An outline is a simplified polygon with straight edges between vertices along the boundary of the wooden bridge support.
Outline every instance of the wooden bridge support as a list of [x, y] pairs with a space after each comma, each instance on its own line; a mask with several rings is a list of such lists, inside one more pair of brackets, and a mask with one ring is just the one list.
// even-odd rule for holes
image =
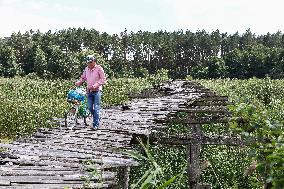
[[118, 180], [119, 178], [118, 185], [119, 189], [128, 189], [129, 187], [129, 181], [130, 167], [129, 166], [118, 168], [120, 169], [118, 173], [118, 178], [119, 176]]
[[[189, 184], [189, 188], [192, 189], [198, 189], [198, 185], [201, 171], [200, 172], [199, 162], [199, 158], [200, 154], [201, 146], [198, 140], [196, 140], [191, 143], [187, 145], [187, 171]], [[200, 136], [201, 132], [200, 125], [193, 125], [191, 126], [192, 130], [192, 134], [195, 134], [196, 136]]]
[[201, 143], [201, 135], [202, 133], [200, 124], [195, 124], [197, 125], [191, 125], [192, 131], [190, 132], [196, 136], [196, 140], [192, 140], [192, 142], [191, 143], [187, 145], [187, 172], [189, 185], [189, 189], [211, 189], [211, 185], [203, 184], [199, 183], [201, 171], [200, 167], [200, 163]]

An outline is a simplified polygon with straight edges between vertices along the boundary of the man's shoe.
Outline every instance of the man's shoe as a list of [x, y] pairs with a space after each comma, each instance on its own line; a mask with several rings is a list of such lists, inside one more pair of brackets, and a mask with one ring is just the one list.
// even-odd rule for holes
[[91, 127], [91, 130], [98, 130], [98, 127]]

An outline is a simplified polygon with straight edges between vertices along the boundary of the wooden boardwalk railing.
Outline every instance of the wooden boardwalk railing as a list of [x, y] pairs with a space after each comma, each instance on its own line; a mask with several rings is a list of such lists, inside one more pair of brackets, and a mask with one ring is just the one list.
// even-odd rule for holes
[[[194, 140], [197, 147], [194, 152], [189, 152], [195, 159], [199, 157], [200, 144], [211, 143], [222, 143], [239, 144], [239, 139], [233, 140], [219, 137], [215, 140], [200, 134], [198, 125], [206, 123], [223, 122], [228, 122], [228, 112], [226, 108], [228, 101], [226, 97], [221, 97], [194, 82], [184, 81], [176, 81], [163, 84], [159, 88], [146, 91], [140, 94], [132, 95], [133, 99], [127, 104], [122, 107], [114, 107], [102, 110], [102, 124], [99, 130], [94, 131], [80, 123], [72, 130], [66, 128], [62, 126], [54, 128], [42, 128], [32, 135], [21, 138], [9, 144], [0, 143], [0, 147], [7, 150], [0, 152], [0, 189], [5, 188], [62, 188], [66, 187], [75, 188], [80, 188], [87, 184], [89, 188], [129, 188], [128, 183], [129, 167], [139, 165], [135, 160], [120, 151], [131, 149], [131, 145], [137, 136], [146, 136], [163, 143], [173, 143], [191, 145], [191, 151], [193, 150]], [[194, 126], [196, 132], [191, 135], [181, 136], [164, 136], [162, 131], [169, 122], [182, 122]], [[194, 172], [197, 165], [196, 159], [189, 161], [189, 171]], [[180, 119], [175, 114], [179, 112], [186, 112], [190, 116], [185, 119]], [[86, 165], [89, 159], [91, 166], [98, 172], [92, 177], [89, 176], [90, 165]], [[190, 180], [190, 187], [193, 188], [198, 184], [198, 174], [195, 180]], [[201, 113], [209, 113], [208, 112], [212, 114], [205, 116]], [[57, 124], [61, 125], [62, 120], [59, 119]], [[84, 181], [81, 177], [85, 177], [89, 182]]]

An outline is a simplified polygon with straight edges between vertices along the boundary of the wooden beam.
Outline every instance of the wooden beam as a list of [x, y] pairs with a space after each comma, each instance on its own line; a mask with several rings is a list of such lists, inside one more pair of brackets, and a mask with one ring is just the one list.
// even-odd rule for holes
[[0, 181], [0, 186], [10, 186], [11, 185], [11, 181], [10, 180], [1, 178]]
[[201, 117], [197, 119], [191, 118], [184, 119], [182, 118], [176, 118], [158, 119], [152, 119], [157, 123], [175, 123], [188, 124], [190, 127], [190, 124], [204, 124], [221, 123], [228, 123], [229, 119], [227, 116], [217, 116], [215, 117]]
[[236, 136], [212, 136], [198, 135], [192, 134], [188, 135], [170, 135], [156, 134], [152, 134], [154, 135], [150, 135], [150, 141], [154, 143], [164, 144], [177, 145], [187, 145], [197, 143], [199, 143], [203, 145], [224, 145], [239, 146], [243, 146], [247, 144], [240, 138]]
[[208, 113], [206, 112], [211, 113], [229, 113], [229, 111], [227, 107], [220, 106], [222, 107], [217, 106], [213, 107], [215, 106], [210, 107], [204, 106], [206, 107], [200, 107], [194, 108], [196, 107], [190, 108], [189, 108], [173, 110], [170, 114], [183, 113], [183, 112], [188, 113]]

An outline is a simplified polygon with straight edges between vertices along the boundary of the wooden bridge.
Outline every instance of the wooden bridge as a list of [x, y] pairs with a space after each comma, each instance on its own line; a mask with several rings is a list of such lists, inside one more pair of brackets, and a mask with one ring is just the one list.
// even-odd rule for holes
[[[10, 189], [57, 188], [81, 188], [85, 186], [89, 188], [128, 188], [129, 172], [130, 167], [137, 166], [138, 162], [120, 151], [130, 150], [137, 137], [150, 137], [151, 141], [170, 144], [188, 145], [188, 170], [190, 188], [211, 188], [199, 183], [199, 152], [202, 144], [223, 144], [236, 145], [241, 144], [240, 140], [231, 136], [205, 136], [200, 129], [202, 124], [213, 123], [226, 123], [229, 115], [226, 106], [228, 102], [227, 97], [219, 96], [195, 82], [187, 81], [175, 81], [166, 83], [156, 88], [145, 91], [138, 95], [132, 95], [133, 99], [126, 105], [102, 109], [102, 124], [99, 130], [94, 131], [80, 123], [72, 131], [62, 126], [54, 128], [42, 128], [32, 135], [17, 140], [9, 144], [0, 143], [0, 148], [7, 149], [0, 151], [0, 188]], [[191, 129], [191, 133], [180, 135], [168, 135], [163, 132], [168, 123], [182, 123], [188, 125]], [[187, 116], [183, 119], [178, 116], [178, 112], [185, 112]], [[90, 176], [92, 170], [97, 173]], [[62, 125], [59, 119], [58, 125]]]

